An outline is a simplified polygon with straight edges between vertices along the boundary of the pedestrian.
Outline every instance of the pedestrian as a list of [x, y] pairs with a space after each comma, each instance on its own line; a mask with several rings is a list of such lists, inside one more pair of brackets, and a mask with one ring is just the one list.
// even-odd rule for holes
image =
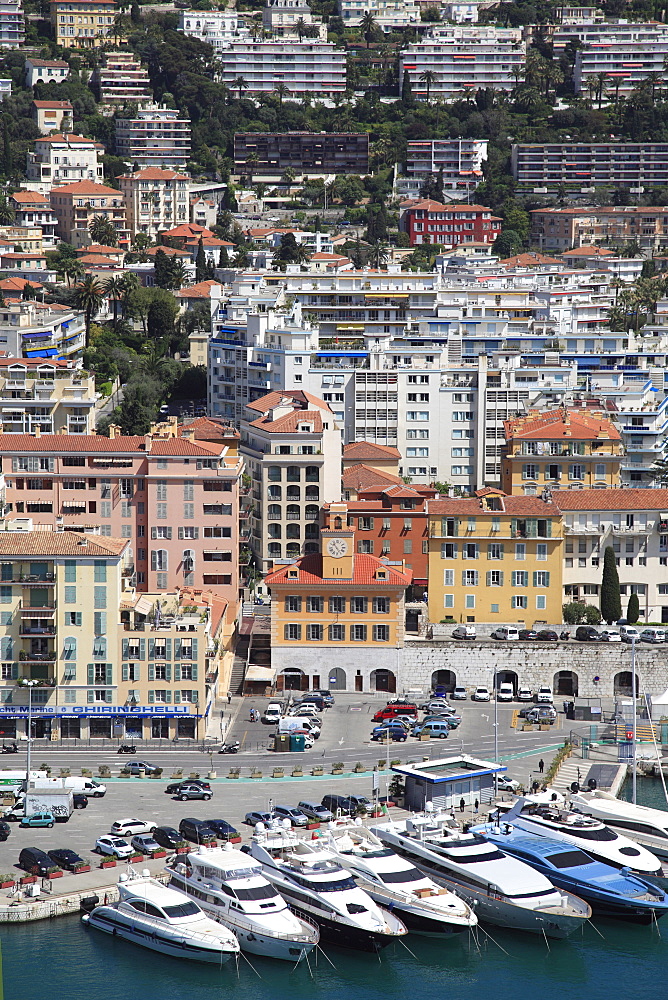
[[227, 693], [227, 697], [228, 707], [231, 703], [232, 695], [230, 691], [228, 691]]
[[474, 804], [474, 814], [478, 815], [479, 809], [479, 802], [477, 798], [476, 797]]
[[544, 770], [544, 761], [541, 757], [538, 764], [539, 773], [543, 774]]
[[251, 723], [255, 722], [255, 709], [251, 708], [249, 713], [250, 717], [250, 721]]
[[465, 808], [465, 801], [463, 797], [462, 797], [459, 804], [460, 812], [463, 813]]

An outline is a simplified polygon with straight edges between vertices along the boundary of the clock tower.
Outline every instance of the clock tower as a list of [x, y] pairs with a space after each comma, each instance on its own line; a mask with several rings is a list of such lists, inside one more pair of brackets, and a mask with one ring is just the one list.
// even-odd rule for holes
[[328, 526], [321, 530], [322, 568], [322, 576], [326, 579], [334, 579], [349, 580], [353, 578], [354, 560], [354, 530], [347, 527], [347, 504], [338, 502], [330, 504]]

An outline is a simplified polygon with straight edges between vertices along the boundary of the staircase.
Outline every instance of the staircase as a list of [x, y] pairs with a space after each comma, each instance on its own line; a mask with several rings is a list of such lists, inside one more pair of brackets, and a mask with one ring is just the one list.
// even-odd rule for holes
[[243, 683], [246, 669], [249, 641], [251, 636], [242, 634], [238, 638], [233, 665], [230, 677], [230, 691], [233, 696], [240, 696], [243, 692]]
[[571, 756], [564, 761], [561, 765], [556, 776], [551, 783], [550, 788], [563, 794], [569, 793], [572, 782], [579, 781], [583, 786], [591, 763], [580, 758]]

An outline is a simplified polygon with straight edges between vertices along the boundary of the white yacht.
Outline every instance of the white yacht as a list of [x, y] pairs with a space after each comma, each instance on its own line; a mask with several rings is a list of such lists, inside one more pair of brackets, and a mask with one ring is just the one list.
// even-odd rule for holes
[[407, 933], [406, 927], [395, 914], [378, 906], [341, 866], [331, 852], [323, 848], [317, 849], [310, 843], [299, 839], [291, 830], [275, 827], [255, 832], [249, 847], [242, 849], [262, 864], [265, 876], [278, 890], [292, 908], [299, 912], [300, 916], [318, 924], [322, 941], [362, 951], [376, 951]]
[[617, 868], [627, 868], [634, 873], [646, 876], [664, 876], [659, 859], [646, 848], [611, 829], [598, 819], [573, 810], [563, 803], [563, 797], [553, 792], [554, 800], [545, 801], [544, 796], [528, 797], [517, 800], [507, 812], [500, 804], [500, 809], [504, 811], [504, 819], [512, 822], [515, 827], [569, 843], [585, 851], [593, 857]]
[[477, 834], [461, 832], [449, 815], [444, 813], [427, 812], [413, 815], [406, 820], [377, 825], [371, 828], [382, 842], [432, 877], [437, 882], [460, 894], [475, 909], [480, 921], [557, 938], [565, 938], [579, 928], [591, 915], [590, 906], [576, 896], [559, 891], [546, 877], [518, 859], [509, 856]]
[[[343, 867], [351, 873], [358, 885], [366, 891], [376, 903], [392, 908], [401, 918], [409, 931], [432, 936], [450, 935], [460, 933], [476, 925], [478, 920], [471, 907], [457, 895], [444, 887], [438, 885], [424, 873], [383, 843], [378, 837], [357, 820], [353, 822], [339, 821], [330, 824], [326, 844], [333, 851]], [[312, 843], [315, 849], [323, 840]]]
[[168, 869], [170, 873], [170, 886], [194, 899], [205, 912], [231, 929], [236, 934], [242, 951], [299, 963], [319, 942], [319, 932], [316, 926], [293, 913], [282, 897], [264, 875], [262, 865], [228, 843], [224, 848], [211, 849], [203, 846], [184, 857], [176, 856]]
[[82, 921], [89, 926], [155, 951], [175, 957], [221, 965], [239, 952], [239, 943], [232, 932], [206, 915], [193, 900], [184, 898], [183, 894], [152, 879], [147, 870], [140, 875], [132, 873], [119, 876], [119, 902], [98, 905], [82, 916]]
[[652, 852], [661, 858], [668, 858], [668, 811], [641, 806], [619, 799], [607, 792], [598, 789], [592, 792], [581, 792], [569, 795], [572, 809], [594, 817]]

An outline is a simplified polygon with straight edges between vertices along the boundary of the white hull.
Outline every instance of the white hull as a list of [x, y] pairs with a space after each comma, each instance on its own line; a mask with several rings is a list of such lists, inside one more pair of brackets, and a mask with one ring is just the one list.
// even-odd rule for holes
[[187, 935], [182, 934], [171, 940], [152, 926], [142, 927], [136, 922], [131, 923], [110, 906], [96, 907], [96, 912], [86, 915], [83, 919], [90, 926], [114, 937], [118, 937], [145, 948], [180, 959], [186, 959], [221, 965], [229, 960], [234, 952], [217, 947], [212, 939], [212, 947], [207, 947], [199, 941], [195, 942], [189, 940]]

